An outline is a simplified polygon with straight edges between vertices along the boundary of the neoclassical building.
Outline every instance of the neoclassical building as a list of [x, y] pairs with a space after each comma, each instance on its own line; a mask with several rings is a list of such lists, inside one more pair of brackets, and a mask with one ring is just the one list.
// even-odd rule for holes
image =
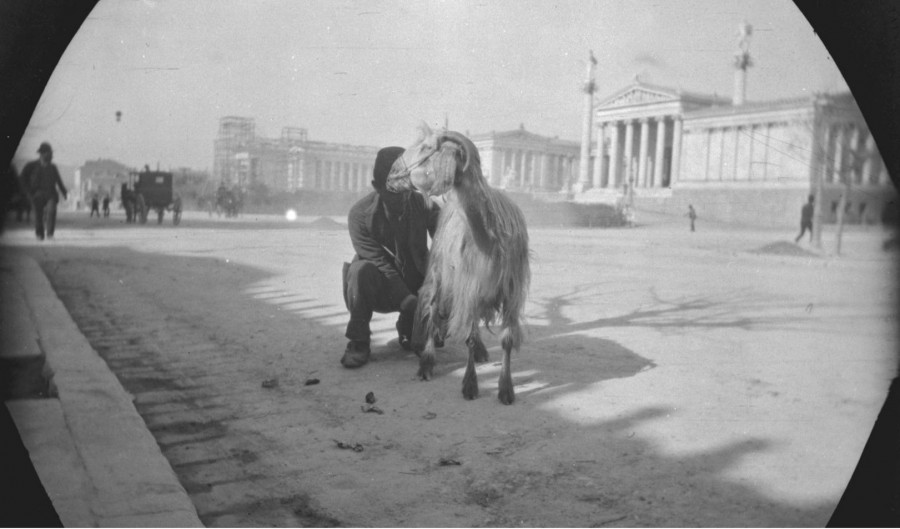
[[272, 190], [289, 191], [308, 189], [360, 192], [368, 189], [377, 148], [373, 147], [321, 142], [309, 140], [306, 128], [284, 127], [279, 138], [267, 138], [256, 135], [254, 118], [234, 116], [227, 116], [220, 119], [217, 137], [214, 141], [213, 179], [228, 186], [245, 187], [255, 182], [264, 184]]
[[577, 173], [579, 144], [577, 142], [542, 136], [525, 130], [524, 124], [516, 130], [471, 135], [471, 139], [479, 151], [485, 177], [492, 186], [514, 191], [539, 193], [544, 192], [557, 192], [567, 186]]
[[735, 56], [734, 92], [729, 99], [646, 83], [636, 78], [632, 84], [600, 99], [595, 98], [594, 69], [596, 62], [591, 55], [584, 87], [585, 111], [577, 181], [569, 189], [573, 201], [584, 203], [616, 203], [630, 190], [636, 207], [681, 216], [691, 204], [702, 218], [768, 227], [799, 224], [799, 211], [809, 195], [820, 196], [826, 223], [836, 220], [841, 194], [846, 194], [844, 213], [849, 222], [878, 222], [886, 204], [897, 195], [860, 110], [851, 93], [827, 94], [767, 101], [746, 101], [747, 70], [752, 64], [748, 50], [749, 25], [742, 25], [742, 38]]
[[611, 202], [623, 194], [626, 184], [633, 184], [637, 206], [672, 213], [683, 213], [691, 203], [705, 218], [758, 225], [780, 225], [797, 222], [799, 208], [821, 183], [827, 221], [834, 219], [841, 192], [849, 184], [846, 212], [851, 221], [876, 222], [885, 203], [893, 197], [893, 189], [874, 140], [852, 95], [848, 93], [761, 102], [747, 102], [737, 105], [727, 100], [636, 82], [595, 104], [589, 171], [581, 171], [579, 180], [573, 187], [576, 202]]

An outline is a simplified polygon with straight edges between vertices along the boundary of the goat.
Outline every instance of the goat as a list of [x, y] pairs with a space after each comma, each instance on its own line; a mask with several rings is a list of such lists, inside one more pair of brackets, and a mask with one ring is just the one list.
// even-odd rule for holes
[[419, 293], [412, 342], [420, 358], [418, 376], [423, 380], [432, 379], [435, 362], [435, 344], [441, 345], [445, 338], [464, 339], [468, 349], [468, 359], [462, 387], [463, 397], [470, 400], [479, 396], [475, 363], [487, 361], [488, 355], [478, 328], [483, 321], [487, 326], [499, 321], [503, 358], [499, 381], [498, 399], [505, 404], [511, 404], [515, 398], [511, 374], [511, 351], [518, 350], [523, 340], [522, 315], [530, 281], [530, 272], [527, 228], [523, 213], [515, 203], [502, 192], [489, 186], [483, 175], [478, 150], [468, 137], [453, 131], [434, 132], [422, 124], [420, 139], [396, 161], [386, 185], [399, 189], [410, 186], [429, 197], [443, 196], [444, 202], [430, 251], [427, 275]]

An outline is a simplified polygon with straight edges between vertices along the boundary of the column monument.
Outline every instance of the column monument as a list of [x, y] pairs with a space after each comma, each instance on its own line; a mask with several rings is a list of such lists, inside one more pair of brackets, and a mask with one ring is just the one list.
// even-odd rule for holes
[[578, 180], [570, 191], [573, 193], [580, 193], [584, 191], [587, 186], [589, 181], [591, 141], [593, 110], [593, 94], [596, 88], [594, 80], [594, 71], [597, 61], [590, 50], [585, 82], [583, 86], [584, 97], [583, 118], [583, 126], [580, 155], [579, 174]]
[[738, 106], [743, 105], [745, 101], [746, 79], [746, 74], [747, 70], [752, 64], [749, 52], [750, 37], [752, 34], [752, 26], [745, 21], [739, 26], [738, 37], [738, 50], [735, 54], [734, 58], [735, 74], [734, 84], [733, 105]]

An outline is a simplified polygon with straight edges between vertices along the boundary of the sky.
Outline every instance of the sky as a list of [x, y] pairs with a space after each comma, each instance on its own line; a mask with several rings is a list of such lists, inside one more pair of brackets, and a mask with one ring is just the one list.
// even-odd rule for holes
[[750, 102], [848, 90], [846, 84], [823, 45], [798, 9], [789, 0], [595, 0], [548, 1], [490, 0], [101, 0], [72, 40], [45, 88], [16, 154], [17, 165], [34, 158], [40, 141], [52, 143], [56, 163], [77, 166], [88, 160], [110, 158], [134, 167], [211, 169], [219, 118], [226, 116], [252, 117], [259, 136], [279, 137], [283, 126], [306, 128], [311, 140], [377, 147], [412, 144], [419, 122], [474, 134], [523, 128], [537, 134], [578, 141], [581, 136], [584, 82], [590, 49], [597, 59], [595, 78], [598, 100], [630, 85], [637, 75], [644, 82], [696, 92], [731, 96], [739, 24], [745, 21], [753, 26], [746, 96]]

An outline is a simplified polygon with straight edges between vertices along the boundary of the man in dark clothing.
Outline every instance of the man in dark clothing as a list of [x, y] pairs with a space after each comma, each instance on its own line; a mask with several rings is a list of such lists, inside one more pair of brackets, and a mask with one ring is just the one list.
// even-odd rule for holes
[[392, 166], [405, 150], [399, 147], [387, 147], [378, 152], [374, 166], [372, 185], [376, 190], [358, 201], [351, 209], [348, 218], [349, 235], [356, 254], [350, 263], [345, 263], [343, 271], [343, 294], [350, 316], [345, 335], [350, 340], [340, 363], [349, 369], [367, 364], [370, 354], [370, 322], [374, 312], [385, 313], [400, 312], [396, 326], [401, 347], [409, 351], [418, 291], [424, 281], [428, 257], [428, 235], [433, 236], [440, 208], [431, 204], [420, 194], [414, 191], [391, 192], [386, 187], [386, 181]]
[[100, 218], [99, 197], [94, 193], [91, 200], [91, 208], [90, 217], [93, 218], [95, 211], [98, 218]]
[[810, 242], [812, 242], [813, 232], [813, 226], [812, 222], [814, 210], [814, 195], [809, 195], [807, 203], [801, 208], [801, 229], [800, 234], [795, 238], [795, 243], [798, 243], [808, 229], [810, 236]]
[[57, 186], [62, 193], [63, 198], [67, 200], [67, 191], [56, 166], [52, 162], [53, 152], [49, 143], [43, 142], [38, 149], [39, 159], [26, 164], [22, 172], [22, 177], [32, 201], [35, 212], [35, 224], [37, 239], [44, 240], [46, 223], [46, 236], [53, 239], [59, 196]]

